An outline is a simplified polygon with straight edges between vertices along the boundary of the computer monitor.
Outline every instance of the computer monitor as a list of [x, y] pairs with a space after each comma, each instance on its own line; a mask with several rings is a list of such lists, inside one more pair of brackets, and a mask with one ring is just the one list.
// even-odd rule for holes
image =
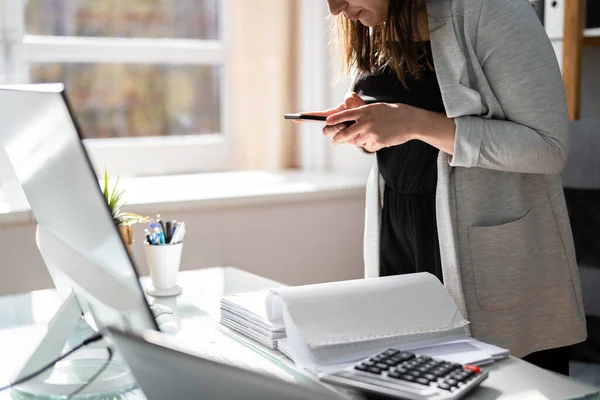
[[110, 325], [133, 331], [159, 330], [142, 290], [133, 261], [125, 247], [109, 209], [98, 180], [82, 141], [82, 137], [62, 84], [0, 86], [0, 147], [4, 148], [27, 198], [38, 225], [36, 238], [38, 247], [56, 287], [68, 300], [52, 323], [43, 348], [38, 348], [19, 376], [24, 376], [59, 355], [70, 332], [83, 313], [95, 330]]

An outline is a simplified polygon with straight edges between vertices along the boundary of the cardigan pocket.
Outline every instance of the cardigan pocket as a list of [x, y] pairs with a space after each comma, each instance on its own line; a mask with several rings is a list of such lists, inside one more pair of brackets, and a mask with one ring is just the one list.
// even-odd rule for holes
[[541, 261], [536, 251], [530, 245], [536, 242], [535, 223], [533, 219], [533, 214], [530, 209], [524, 216], [514, 221], [500, 225], [492, 226], [470, 226], [468, 231], [471, 259], [471, 265], [475, 286], [475, 293], [478, 305], [481, 309], [491, 311], [501, 310], [516, 307], [532, 299], [536, 294], [536, 282], [539, 277]]

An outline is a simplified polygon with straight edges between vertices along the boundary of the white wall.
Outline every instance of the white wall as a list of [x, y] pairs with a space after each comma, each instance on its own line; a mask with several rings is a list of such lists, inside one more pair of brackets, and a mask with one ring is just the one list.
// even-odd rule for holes
[[[295, 202], [286, 201], [277, 204], [224, 207], [163, 214], [163, 218], [185, 221], [188, 227], [182, 263], [183, 270], [221, 266], [234, 266], [288, 284], [302, 284], [360, 278], [363, 272], [362, 243], [364, 212], [364, 194], [357, 193], [335, 198]], [[0, 295], [53, 287], [35, 243], [35, 225], [31, 223], [0, 226]], [[148, 274], [143, 251], [143, 226], [137, 226], [134, 235], [137, 240], [133, 247], [133, 255], [142, 274]], [[154, 215], [162, 211], [146, 207], [142, 212], [146, 215]]]

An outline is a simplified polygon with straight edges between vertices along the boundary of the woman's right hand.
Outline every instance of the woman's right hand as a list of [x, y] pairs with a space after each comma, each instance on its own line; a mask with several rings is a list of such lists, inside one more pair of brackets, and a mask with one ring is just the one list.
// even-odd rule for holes
[[[302, 113], [304, 114], [327, 117], [338, 112], [366, 105], [366, 103], [357, 93], [353, 92], [349, 92], [345, 97], [343, 102], [334, 108], [323, 111], [311, 112]], [[325, 128], [329, 128], [326, 126], [323, 131], [325, 135]]]
[[[343, 102], [335, 108], [326, 111], [321, 115], [328, 116], [346, 110], [355, 108], [360, 107], [366, 105], [366, 103], [357, 93], [353, 92], [349, 92], [345, 97]], [[343, 123], [335, 125], [325, 125], [322, 131], [325, 136], [334, 136], [342, 130], [348, 126], [347, 123]]]
[[[346, 94], [343, 102], [334, 108], [323, 111], [311, 112], [307, 112], [303, 114], [305, 114], [328, 117], [333, 114], [346, 110], [363, 106], [367, 104], [356, 92], [350, 92]], [[334, 136], [343, 129], [347, 127], [346, 123], [335, 125], [328, 125], [324, 126], [322, 131], [325, 136]], [[302, 122], [300, 119], [298, 122]]]
[[[338, 112], [366, 105], [365, 101], [357, 94], [354, 92], [349, 92], [345, 97], [343, 102], [334, 108], [323, 111], [302, 112], [302, 114], [318, 116], [327, 117]], [[345, 127], [345, 124], [338, 124], [340, 125], [335, 131], [327, 129], [335, 126], [325, 126], [323, 129], [323, 133], [327, 136], [331, 135], [338, 132], [342, 126]], [[293, 122], [307, 122], [304, 120], [296, 120]]]

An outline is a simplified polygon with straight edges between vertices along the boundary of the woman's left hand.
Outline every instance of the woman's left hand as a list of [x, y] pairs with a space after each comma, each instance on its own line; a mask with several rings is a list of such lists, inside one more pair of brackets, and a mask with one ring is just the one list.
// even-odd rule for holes
[[[326, 121], [327, 125], [323, 129], [323, 134], [327, 136], [333, 136], [332, 141], [334, 145], [345, 143], [351, 144], [361, 147], [370, 152], [374, 152], [386, 147], [402, 144], [417, 137], [418, 127], [418, 113], [423, 110], [404, 104], [375, 103], [331, 114]], [[357, 122], [346, 128], [346, 123], [355, 121]]]

